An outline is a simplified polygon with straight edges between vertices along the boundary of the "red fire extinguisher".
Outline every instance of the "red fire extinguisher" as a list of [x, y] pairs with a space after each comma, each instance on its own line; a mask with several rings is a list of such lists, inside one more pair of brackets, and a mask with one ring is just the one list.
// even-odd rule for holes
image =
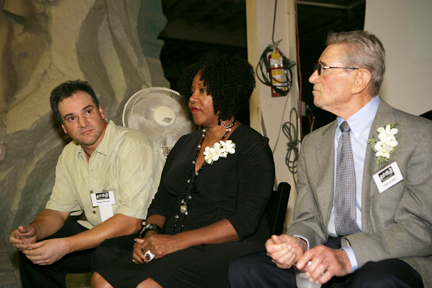
[[272, 85], [271, 90], [272, 97], [276, 97], [285, 96], [277, 92], [274, 88], [274, 87], [281, 92], [285, 92], [287, 88], [285, 84], [286, 83], [285, 74], [283, 70], [283, 56], [281, 52], [280, 52], [278, 48], [276, 48], [269, 54], [270, 73]]

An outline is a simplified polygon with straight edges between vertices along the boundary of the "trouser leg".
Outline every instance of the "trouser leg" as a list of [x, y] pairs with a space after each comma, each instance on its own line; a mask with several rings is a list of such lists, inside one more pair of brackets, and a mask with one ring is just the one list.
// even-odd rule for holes
[[421, 277], [418, 272], [413, 269], [410, 265], [403, 261], [398, 259], [389, 259], [377, 262], [368, 262], [355, 272], [352, 277], [352, 283], [348, 286], [351, 288], [372, 288], [376, 287], [397, 288], [420, 288], [424, 287]]
[[261, 253], [247, 255], [238, 259], [230, 264], [229, 271], [229, 279], [231, 288], [265, 288], [278, 287], [295, 288], [296, 286], [294, 269], [282, 269], [277, 267], [271, 260], [264, 251]]
[[134, 239], [138, 237], [140, 233], [135, 233], [133, 234], [119, 237], [106, 240], [99, 245], [96, 250], [93, 254], [92, 261], [92, 271], [96, 271], [98, 269], [102, 266], [114, 260], [122, 255], [127, 252], [132, 251], [134, 243]]
[[[293, 268], [289, 269], [281, 269], [274, 264], [269, 256], [265, 252], [263, 253], [248, 255], [235, 261], [230, 265], [229, 272], [230, 284], [232, 288], [239, 287], [237, 288], [250, 287], [296, 287], [295, 272]], [[334, 249], [339, 249], [341, 246], [341, 242], [340, 238], [330, 238], [328, 242], [324, 245]], [[343, 279], [338, 279], [332, 283], [332, 288], [342, 287], [339, 283]]]
[[[23, 253], [19, 252], [19, 266], [23, 287], [42, 287], [51, 288], [66, 287], [65, 282], [65, 277], [67, 273], [83, 273], [91, 271], [91, 258], [95, 248], [86, 250], [74, 252], [64, 256], [63, 258], [50, 265], [41, 265], [33, 264]], [[46, 239], [62, 238], [75, 235], [87, 230], [78, 223], [72, 223], [65, 226], [56, 233]]]
[[[353, 273], [342, 277], [334, 277], [322, 286], [324, 288], [341, 288], [345, 287], [356, 288], [379, 288], [383, 287], [390, 288], [424, 288], [421, 276], [410, 265], [403, 261], [398, 259], [388, 259], [377, 262], [368, 262]], [[265, 253], [246, 255], [230, 264], [229, 275], [230, 283], [232, 288], [254, 288], [262, 287], [266, 288], [275, 287], [296, 287], [295, 280], [295, 274], [293, 269], [285, 270], [277, 267]], [[329, 238], [325, 245], [334, 249], [340, 249], [340, 238]]]
[[[360, 288], [379, 288], [383, 287], [390, 288], [422, 288], [423, 286], [421, 276], [410, 265], [403, 261], [398, 259], [388, 259], [383, 261], [373, 262], [368, 262], [353, 273], [342, 277], [333, 277], [329, 282], [321, 286], [324, 288], [337, 288], [341, 287]], [[341, 249], [340, 238], [334, 238], [330, 237], [325, 245], [331, 248], [336, 249]]]

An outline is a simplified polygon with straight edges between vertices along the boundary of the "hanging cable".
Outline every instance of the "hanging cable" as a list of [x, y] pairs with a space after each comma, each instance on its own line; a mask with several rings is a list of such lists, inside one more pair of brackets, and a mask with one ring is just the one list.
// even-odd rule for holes
[[275, 26], [276, 17], [277, 7], [277, 0], [275, 0], [274, 13], [273, 21], [272, 36], [272, 42], [274, 46], [275, 44], [274, 38]]
[[[289, 170], [294, 176], [297, 172], [297, 164], [299, 155], [299, 151], [298, 146], [300, 142], [298, 138], [298, 127], [290, 122], [285, 122], [282, 127], [283, 134], [288, 138], [287, 147], [287, 153], [285, 158], [285, 162]], [[292, 108], [290, 114], [290, 119], [292, 119], [292, 114], [295, 113], [295, 119], [297, 119], [298, 115], [296, 108]]]

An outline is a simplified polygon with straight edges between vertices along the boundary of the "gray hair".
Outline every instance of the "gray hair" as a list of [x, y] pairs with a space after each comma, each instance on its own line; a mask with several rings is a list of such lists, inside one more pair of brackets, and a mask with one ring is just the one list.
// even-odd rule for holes
[[346, 44], [345, 55], [343, 55], [341, 60], [343, 64], [349, 67], [359, 67], [368, 70], [371, 74], [371, 83], [369, 90], [372, 96], [378, 95], [385, 73], [385, 50], [380, 40], [374, 35], [366, 31], [350, 31], [348, 32], [332, 33], [328, 35], [326, 46], [333, 44]]

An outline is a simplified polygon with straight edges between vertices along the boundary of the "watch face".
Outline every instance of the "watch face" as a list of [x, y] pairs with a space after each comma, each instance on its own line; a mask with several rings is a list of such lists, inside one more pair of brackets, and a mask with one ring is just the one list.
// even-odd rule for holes
[[151, 230], [152, 231], [156, 231], [157, 233], [161, 233], [161, 228], [156, 224], [149, 224], [145, 226], [145, 230], [147, 231]]

